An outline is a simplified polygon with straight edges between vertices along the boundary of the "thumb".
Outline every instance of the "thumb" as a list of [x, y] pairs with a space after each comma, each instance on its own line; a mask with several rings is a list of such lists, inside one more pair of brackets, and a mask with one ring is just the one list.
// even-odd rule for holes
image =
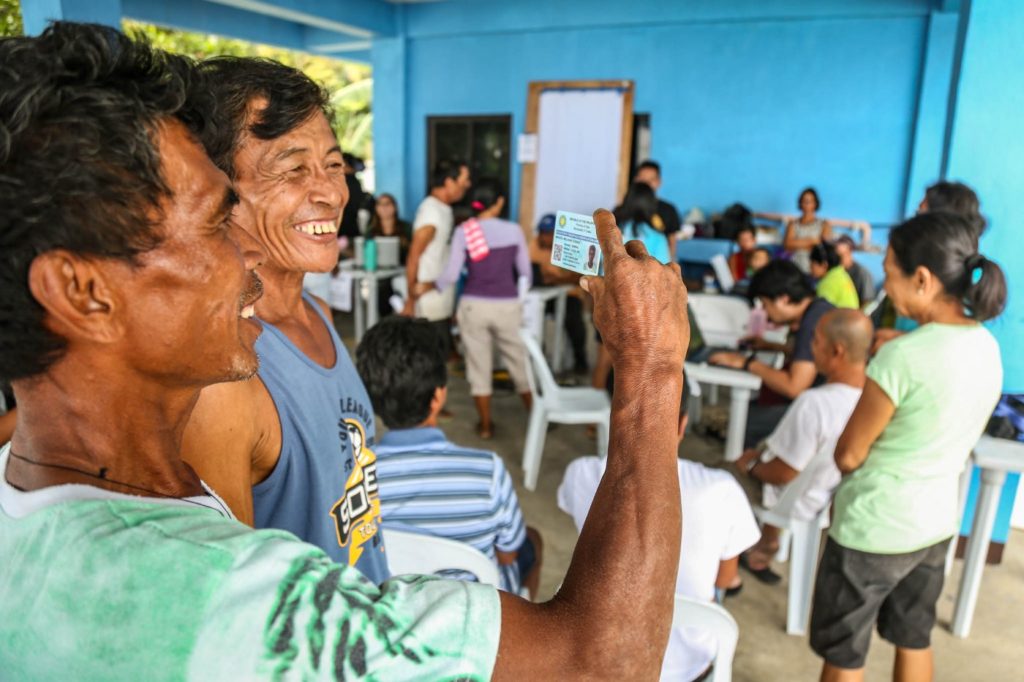
[[605, 283], [603, 278], [599, 276], [582, 276], [579, 283], [582, 288], [593, 297], [596, 297], [603, 293]]

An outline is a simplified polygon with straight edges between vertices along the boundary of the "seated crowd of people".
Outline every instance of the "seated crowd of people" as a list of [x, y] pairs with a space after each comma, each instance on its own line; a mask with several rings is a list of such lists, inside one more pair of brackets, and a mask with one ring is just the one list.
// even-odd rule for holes
[[[691, 335], [686, 289], [675, 256], [681, 225], [677, 209], [657, 196], [662, 170], [652, 160], [640, 164], [620, 207], [594, 213], [605, 272], [584, 278], [549, 265], [554, 218], [544, 215], [532, 240], [504, 215], [505, 189], [457, 162], [440, 163], [412, 223], [405, 223], [391, 194], [376, 198], [369, 234], [401, 238], [407, 286], [404, 308], [367, 330], [351, 359], [325, 302], [303, 290], [303, 275], [335, 269], [351, 178], [331, 125], [330, 94], [302, 73], [269, 60], [222, 57], [199, 62], [165, 53], [101, 26], [57, 22], [38, 37], [0, 39], [0, 243], [7, 258], [0, 295], [0, 380], [13, 386], [12, 434], [0, 434], [0, 551], [7, 565], [0, 586], [0, 668], [15, 679], [266, 678], [356, 679], [699, 678], [707, 673], [717, 645], [707, 634], [672, 621], [673, 594], [710, 602], [741, 590], [740, 566], [769, 583], [780, 530], [758, 524], [735, 474], [760, 481], [767, 508], [814, 462], [825, 461], [794, 512], [809, 519], [832, 504], [833, 517], [814, 595], [810, 646], [824, 661], [823, 680], [859, 678], [873, 627], [897, 648], [897, 669], [930, 675], [930, 641], [946, 549], [957, 527], [956, 479], [1000, 394], [1001, 368], [996, 340], [980, 323], [1000, 314], [1007, 295], [1002, 270], [978, 252], [981, 207], [952, 182], [932, 187], [915, 216], [890, 231], [883, 292], [900, 329], [880, 334], [863, 307], [874, 283], [851, 262], [852, 242], [832, 239], [833, 225], [871, 232], [859, 221], [824, 220], [815, 190], [800, 193], [800, 218], [787, 218], [782, 255], [757, 248], [755, 231], [741, 224], [731, 268], [772, 324], [790, 330], [785, 345], [751, 337], [748, 352], [715, 352], [709, 362], [756, 374], [764, 385], [748, 421], [746, 449], [732, 471], [697, 464], [680, 455], [689, 417], [683, 366]], [[527, 411], [532, 403], [522, 340], [522, 293], [535, 283], [574, 285], [566, 320], [576, 372], [589, 371], [587, 310], [599, 337], [591, 381], [613, 396], [608, 455], [575, 459], [564, 473], [556, 501], [580, 530], [571, 563], [554, 598], [537, 604], [544, 540], [526, 520], [500, 454], [452, 443], [439, 426], [448, 395], [455, 317], [481, 438], [493, 437], [493, 366], [496, 349]], [[392, 576], [387, 553], [388, 528], [466, 542], [499, 568], [500, 590], [463, 575]], [[786, 357], [780, 368], [760, 359], [755, 350], [776, 350]]]

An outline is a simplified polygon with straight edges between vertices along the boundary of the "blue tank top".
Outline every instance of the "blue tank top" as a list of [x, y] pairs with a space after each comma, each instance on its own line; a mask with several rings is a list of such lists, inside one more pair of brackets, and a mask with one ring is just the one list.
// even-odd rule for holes
[[276, 406], [281, 427], [282, 446], [279, 459], [271, 475], [253, 487], [255, 527], [285, 529], [303, 540], [323, 549], [334, 561], [355, 567], [377, 585], [390, 577], [380, 527], [380, 506], [376, 470], [374, 413], [367, 392], [331, 321], [326, 319], [318, 303], [304, 292], [304, 300], [316, 311], [330, 332], [336, 356], [334, 368], [323, 368], [298, 349], [280, 330], [261, 320], [264, 330], [255, 344], [260, 360], [259, 374]]

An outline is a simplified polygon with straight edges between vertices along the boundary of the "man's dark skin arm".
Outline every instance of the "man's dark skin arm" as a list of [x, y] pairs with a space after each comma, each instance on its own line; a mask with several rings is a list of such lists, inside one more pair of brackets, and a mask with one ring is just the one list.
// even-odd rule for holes
[[668, 640], [681, 535], [680, 496], [676, 471], [678, 407], [682, 388], [682, 363], [689, 340], [685, 292], [677, 265], [664, 266], [648, 256], [641, 242], [633, 241], [626, 250], [611, 213], [600, 210], [594, 215], [606, 265], [605, 278], [587, 277], [580, 282], [594, 297], [596, 324], [613, 359], [616, 383], [611, 414], [610, 443], [606, 470], [581, 533], [560, 592], [546, 604], [532, 604], [502, 592], [501, 638], [493, 679], [657, 679]]
[[416, 300], [419, 296], [417, 276], [420, 258], [436, 233], [436, 228], [431, 225], [425, 225], [416, 230], [412, 238], [407, 257], [406, 270], [408, 293], [402, 314], [411, 317], [414, 313]]
[[755, 448], [746, 450], [733, 465], [740, 474], [746, 474], [762, 482], [777, 485], [783, 485], [787, 484], [796, 478], [801, 473], [781, 459], [776, 457], [766, 462], [757, 461], [764, 450]]

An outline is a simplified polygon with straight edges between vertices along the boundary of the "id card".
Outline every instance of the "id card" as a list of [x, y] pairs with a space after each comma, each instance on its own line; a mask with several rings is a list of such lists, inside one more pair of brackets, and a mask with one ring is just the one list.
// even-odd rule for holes
[[562, 211], [557, 212], [552, 250], [551, 264], [585, 275], [597, 275], [600, 269], [602, 255], [596, 233], [596, 226], [591, 216]]

